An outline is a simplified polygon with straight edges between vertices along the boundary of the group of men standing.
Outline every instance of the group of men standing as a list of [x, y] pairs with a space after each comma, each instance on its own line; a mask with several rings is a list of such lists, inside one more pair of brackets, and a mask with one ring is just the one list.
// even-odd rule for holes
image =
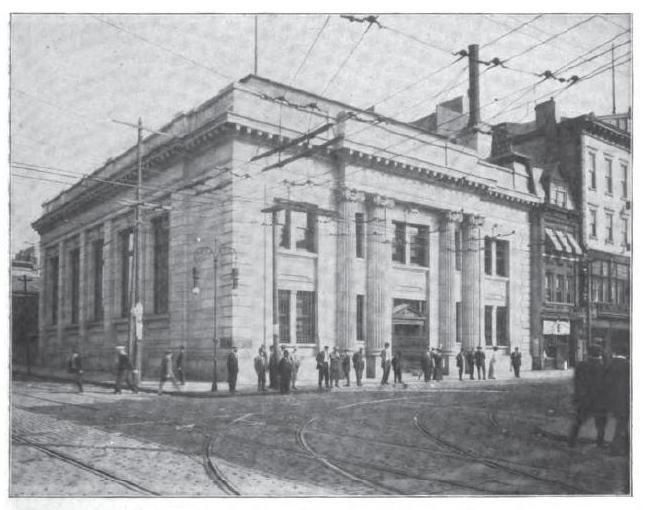
[[257, 377], [257, 387], [258, 391], [266, 391], [267, 377], [267, 372], [269, 375], [269, 389], [277, 389], [284, 394], [296, 389], [296, 383], [300, 366], [300, 359], [297, 353], [297, 348], [292, 348], [291, 352], [284, 346], [281, 347], [282, 355], [277, 351], [273, 345], [269, 345], [269, 357], [267, 354], [263, 344], [258, 350], [258, 354], [254, 359], [254, 367]]
[[[475, 380], [474, 373], [476, 371], [478, 380], [495, 379], [498, 346], [493, 346], [488, 369], [487, 372], [486, 355], [481, 346], [477, 346], [477, 348], [468, 350], [461, 349], [456, 356], [456, 366], [458, 369], [459, 380], [463, 380], [463, 374], [468, 375], [470, 380]], [[520, 377], [520, 369], [522, 362], [522, 356], [517, 346], [510, 356], [510, 370], [513, 370], [516, 378]]]
[[351, 364], [354, 369], [357, 386], [361, 386], [362, 382], [363, 372], [365, 368], [365, 359], [362, 347], [352, 355], [350, 349], [346, 349], [341, 352], [335, 345], [331, 353], [328, 346], [324, 346], [323, 350], [318, 353], [316, 357], [316, 366], [319, 375], [318, 380], [319, 389], [323, 390], [323, 383], [325, 383], [325, 388], [329, 389], [333, 386], [338, 388], [340, 379], [345, 380], [345, 387], [350, 386], [351, 370]]

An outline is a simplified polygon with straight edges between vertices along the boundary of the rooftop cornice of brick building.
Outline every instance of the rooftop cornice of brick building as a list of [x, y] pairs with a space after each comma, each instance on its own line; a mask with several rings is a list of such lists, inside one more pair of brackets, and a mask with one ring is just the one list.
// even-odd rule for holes
[[[266, 143], [278, 145], [290, 142], [303, 134], [303, 127], [283, 117], [283, 122], [278, 127], [271, 120], [272, 108], [290, 109], [316, 127], [317, 120], [337, 125], [339, 113], [353, 129], [346, 129], [350, 136], [341, 143], [327, 148], [326, 153], [342, 149], [349, 155], [401, 173], [407, 171], [411, 177], [435, 179], [450, 185], [469, 187], [496, 200], [500, 199], [531, 204], [538, 202], [530, 191], [503, 184], [511, 170], [483, 160], [474, 149], [450, 141], [444, 136], [433, 133], [414, 125], [377, 114], [372, 108], [362, 109], [306, 91], [254, 75], [249, 75], [224, 88], [215, 96], [188, 112], [179, 114], [156, 132], [143, 138], [143, 156], [144, 184], [150, 167], [163, 168], [187, 152], [206, 143], [212, 143], [215, 137], [247, 135], [262, 137]], [[65, 218], [99, 197], [103, 200], [136, 183], [136, 145], [117, 156], [108, 160], [104, 165], [43, 204], [43, 215], [32, 224], [41, 234], [57, 221]], [[404, 140], [444, 155], [413, 156], [386, 151], [393, 141], [397, 145]], [[443, 161], [449, 159], [448, 154], [461, 160], [460, 168], [453, 168]], [[377, 146], [365, 145], [373, 141]], [[324, 138], [316, 137], [321, 141], [328, 141]]]
[[619, 145], [631, 152], [631, 134], [598, 118], [594, 114], [590, 113], [575, 117], [562, 119], [558, 126], [569, 129], [573, 129], [591, 134], [602, 138], [608, 141]]

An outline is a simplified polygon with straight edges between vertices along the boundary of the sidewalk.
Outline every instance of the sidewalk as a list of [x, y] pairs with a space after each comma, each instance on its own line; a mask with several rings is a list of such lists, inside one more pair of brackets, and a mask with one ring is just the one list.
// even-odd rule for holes
[[[364, 380], [362, 387], [357, 387], [353, 379], [350, 387], [344, 387], [344, 381], [340, 381], [340, 387], [332, 390], [344, 392], [389, 391], [401, 391], [406, 390], [419, 391], [444, 389], [472, 389], [480, 384], [491, 387], [529, 381], [567, 379], [572, 377], [573, 372], [568, 370], [529, 371], [521, 372], [521, 377], [517, 380], [511, 372], [501, 371], [495, 380], [482, 381], [466, 379], [460, 382], [456, 374], [445, 376], [442, 381], [426, 383], [411, 373], [404, 373], [403, 378], [405, 385], [393, 385], [381, 386], [379, 378]], [[211, 381], [189, 381], [178, 390], [174, 388], [171, 382], [166, 382], [164, 386], [164, 394], [198, 398], [264, 395], [281, 394], [277, 391], [258, 392], [256, 383], [238, 383], [236, 394], [230, 394], [227, 381], [218, 381], [218, 392], [211, 392]], [[59, 382], [66, 382], [73, 386], [74, 376], [63, 370], [44, 367], [32, 367], [30, 377]], [[83, 373], [84, 384], [89, 384], [114, 389], [116, 375], [106, 372], [92, 372]], [[318, 386], [315, 379], [306, 379], [298, 383], [296, 393], [319, 393]], [[143, 393], [157, 393], [159, 385], [158, 379], [146, 379], [139, 384], [139, 391]], [[27, 366], [12, 364], [12, 375], [28, 376]], [[130, 392], [125, 385], [123, 391]]]

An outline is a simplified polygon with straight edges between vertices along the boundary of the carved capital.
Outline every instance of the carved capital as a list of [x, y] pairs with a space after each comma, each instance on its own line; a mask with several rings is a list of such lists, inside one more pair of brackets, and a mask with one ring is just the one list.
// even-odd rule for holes
[[463, 220], [463, 216], [462, 212], [458, 211], [446, 211], [444, 214], [443, 218], [446, 223], [461, 223]]
[[341, 187], [336, 189], [336, 196], [338, 201], [363, 202], [366, 197], [365, 193], [357, 190], [345, 187]]
[[378, 207], [390, 209], [394, 208], [395, 204], [394, 200], [385, 196], [377, 194], [372, 194], [368, 196], [370, 204], [374, 206], [374, 207]]
[[468, 227], [474, 228], [479, 227], [481, 227], [484, 223], [484, 217], [480, 215], [474, 214], [468, 214], [470, 215], [466, 215], [465, 221]]

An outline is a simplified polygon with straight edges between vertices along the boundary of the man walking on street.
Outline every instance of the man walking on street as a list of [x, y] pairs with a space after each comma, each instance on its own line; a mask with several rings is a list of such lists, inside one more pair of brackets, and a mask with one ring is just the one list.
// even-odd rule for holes
[[236, 391], [236, 387], [238, 372], [238, 366], [237, 347], [233, 346], [232, 349], [227, 358], [227, 378], [229, 386], [229, 390], [232, 394]]
[[133, 366], [128, 356], [125, 351], [125, 347], [121, 346], [116, 347], [117, 353], [117, 378], [115, 384], [115, 389], [114, 393], [121, 394], [121, 386], [125, 380], [126, 384], [133, 393], [138, 393], [138, 389], [136, 385], [136, 382], [132, 376]]
[[475, 356], [475, 362], [477, 373], [478, 380], [482, 379], [486, 379], [486, 367], [485, 354], [482, 349], [483, 348], [478, 344]]
[[162, 394], [163, 386], [167, 380], [170, 380], [173, 384], [176, 390], [180, 389], [172, 369], [172, 352], [169, 350], [167, 350], [162, 358], [160, 374], [160, 382], [158, 392], [159, 396]]
[[459, 353], [456, 356], [456, 367], [458, 368], [459, 380], [462, 381], [463, 379], [464, 366], [465, 362], [464, 355], [464, 351], [462, 348]]
[[510, 359], [511, 365], [514, 371], [515, 378], [519, 378], [520, 374], [521, 360], [521, 354], [518, 347], [516, 347], [514, 351], [514, 352], [511, 353]]
[[181, 385], [185, 385], [184, 364], [184, 346], [182, 345], [179, 350], [179, 353], [176, 360], [176, 364], [177, 374], [179, 381]]
[[291, 388], [296, 391], [296, 382], [300, 365], [300, 359], [297, 353], [297, 349], [298, 348], [294, 347], [291, 354], [290, 358], [291, 366]]
[[391, 367], [392, 359], [392, 352], [390, 347], [390, 343], [386, 342], [381, 352], [381, 364], [383, 372], [382, 378], [381, 385], [385, 385], [389, 384], [388, 381]]
[[323, 380], [325, 380], [325, 385], [326, 389], [329, 389], [329, 378], [330, 356], [328, 346], [324, 346], [324, 349], [317, 354], [316, 360], [317, 364], [317, 368], [319, 372], [318, 385], [321, 391]]
[[265, 351], [263, 346], [261, 346], [258, 351], [258, 355], [254, 359], [254, 368], [256, 372], [257, 376], [258, 391], [266, 391], [266, 381], [267, 359]]
[[350, 350], [346, 349], [342, 357], [341, 365], [342, 365], [343, 376], [346, 381], [345, 387], [349, 387], [350, 385], [351, 359], [350, 354]]
[[285, 394], [289, 393], [292, 379], [292, 363], [289, 352], [286, 348], [283, 353], [283, 356], [278, 365], [279, 378], [280, 384], [280, 393]]
[[83, 373], [82, 366], [82, 360], [80, 355], [77, 349], [74, 349], [71, 357], [69, 361], [68, 372], [75, 375], [74, 383], [78, 386], [79, 393], [83, 393], [83, 382], [82, 377]]
[[354, 354], [352, 359], [353, 365], [355, 371], [357, 386], [362, 386], [362, 380], [363, 372], [365, 368], [365, 359], [363, 353], [363, 348], [359, 348], [359, 350]]

